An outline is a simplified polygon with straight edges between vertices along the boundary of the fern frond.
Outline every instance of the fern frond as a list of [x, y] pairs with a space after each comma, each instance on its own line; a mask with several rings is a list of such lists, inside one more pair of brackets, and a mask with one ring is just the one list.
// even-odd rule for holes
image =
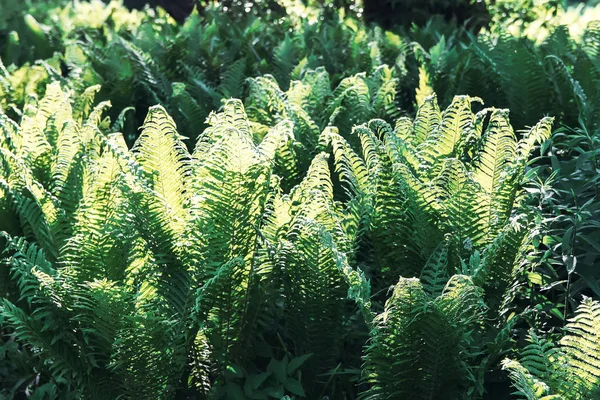
[[214, 356], [222, 369], [229, 362], [240, 359], [244, 353], [244, 349], [238, 346], [243, 343], [242, 331], [245, 327], [247, 315], [245, 301], [249, 282], [250, 266], [238, 258], [226, 263], [216, 270], [214, 276], [207, 281], [199, 291], [196, 302], [198, 316], [207, 321], [207, 335], [214, 350]]
[[266, 75], [262, 77], [248, 79], [249, 87], [249, 94], [245, 102], [249, 117], [253, 120], [269, 126], [274, 125], [278, 119], [284, 117], [285, 113], [285, 93], [280, 88], [275, 78], [271, 75]]
[[504, 360], [502, 364], [503, 368], [508, 371], [513, 384], [518, 391], [512, 394], [518, 395], [527, 400], [563, 400], [564, 398], [557, 394], [550, 394], [549, 392], [550, 388], [543, 382], [538, 380], [524, 367], [518, 361], [508, 360]]
[[325, 68], [321, 67], [316, 69], [307, 71], [302, 78], [302, 82], [305, 86], [310, 88], [310, 92], [306, 97], [304, 107], [307, 112], [317, 123], [322, 130], [328, 121], [326, 120], [327, 112], [325, 105], [328, 104], [330, 99], [333, 94], [331, 88], [331, 84], [330, 77]]
[[287, 90], [290, 84], [290, 75], [297, 63], [296, 59], [297, 57], [293, 39], [287, 35], [275, 49], [273, 56], [273, 60], [275, 76], [280, 86], [283, 90]]
[[50, 366], [50, 370], [55, 377], [62, 379], [69, 379], [75, 384], [81, 387], [85, 384], [92, 386], [90, 381], [85, 382], [85, 378], [83, 374], [86, 370], [87, 360], [81, 360], [72, 348], [73, 344], [64, 339], [53, 342], [52, 337], [44, 333], [44, 326], [40, 321], [29, 316], [22, 310], [5, 299], [1, 300], [0, 312], [6, 324], [10, 326], [15, 330], [15, 334], [24, 342], [32, 344], [43, 351], [52, 362]]
[[[446, 108], [442, 114], [441, 120], [434, 131], [421, 143], [419, 155], [427, 164], [433, 164], [436, 160], [446, 157], [459, 157], [467, 132], [473, 129], [474, 121], [474, 117], [470, 107], [473, 101], [482, 101], [477, 98], [473, 98], [466, 96], [456, 96], [451, 104]], [[430, 115], [424, 113], [423, 117], [426, 121], [431, 118], [430, 125], [425, 127], [435, 126], [436, 116], [435, 97], [427, 101], [426, 113], [433, 113]], [[423, 134], [417, 131], [417, 137], [420, 139]]]
[[[467, 169], [461, 161], [454, 159], [448, 159], [443, 165], [443, 170], [441, 174], [445, 178], [442, 182], [444, 195], [447, 196], [446, 202], [445, 213], [447, 219], [443, 224], [447, 232], [452, 232], [456, 248], [461, 248], [465, 242], [477, 244], [482, 243], [482, 237], [487, 227], [480, 226], [479, 215], [478, 211], [481, 206], [481, 189]], [[465, 255], [463, 250], [458, 253], [453, 255], [453, 257]]]
[[106, 142], [101, 157], [90, 165], [84, 175], [82, 184], [77, 188], [66, 188], [70, 192], [79, 189], [81, 193], [81, 198], [73, 218], [72, 235], [61, 252], [61, 261], [64, 267], [73, 268], [73, 277], [81, 282], [91, 281], [105, 277], [115, 280], [123, 280], [130, 253], [129, 246], [133, 247], [133, 236], [138, 233], [133, 230], [134, 221], [131, 219], [129, 206], [132, 199], [126, 182], [134, 180], [135, 176], [127, 171], [126, 158], [122, 156], [127, 150], [122, 137], [112, 137]]
[[173, 111], [174, 115], [180, 121], [180, 129], [191, 137], [195, 137], [199, 128], [204, 127], [204, 123], [210, 112], [212, 104], [205, 105], [205, 103], [201, 103], [189, 92], [189, 88], [184, 83], [176, 82], [172, 84], [172, 94], [170, 100], [170, 107]]
[[333, 92], [331, 101], [327, 108], [329, 117], [329, 125], [337, 126], [344, 137], [351, 139], [349, 135], [352, 126], [365, 121], [372, 112], [371, 100], [371, 96], [366, 79], [366, 74], [362, 73], [343, 79]]
[[448, 243], [445, 241], [438, 245], [438, 246], [427, 261], [421, 272], [420, 280], [427, 295], [433, 297], [441, 295], [449, 278], [447, 267], [448, 263]]
[[291, 225], [281, 248], [281, 263], [286, 268], [281, 271], [284, 284], [282, 294], [285, 300], [287, 336], [295, 346], [294, 354], [314, 353], [311, 362], [317, 370], [324, 372], [320, 366], [332, 364], [340, 351], [342, 332], [342, 321], [344, 301], [348, 291], [342, 271], [337, 267], [341, 262], [331, 236], [320, 226], [314, 222], [300, 217]]
[[[56, 237], [56, 230], [59, 214], [56, 203], [56, 199], [43, 188], [37, 181], [33, 181], [31, 177], [23, 177], [16, 174], [11, 174], [10, 178], [24, 179], [28, 179], [24, 182], [18, 182], [12, 185], [4, 180], [0, 178], [0, 187], [5, 194], [8, 201], [8, 208], [13, 210], [21, 222], [23, 233], [28, 237], [37, 241], [44, 249], [50, 258], [53, 259], [57, 258], [59, 246]], [[24, 184], [23, 188], [18, 184]]]
[[415, 147], [425, 142], [433, 132], [437, 130], [442, 121], [442, 115], [439, 108], [437, 98], [435, 94], [427, 96], [419, 106], [412, 130], [412, 136], [407, 138]]
[[511, 166], [516, 156], [517, 145], [515, 137], [509, 122], [507, 112], [503, 110], [492, 110], [489, 124], [482, 138], [484, 142], [482, 149], [479, 153], [479, 157], [473, 179], [481, 186], [483, 192], [480, 200], [480, 207], [478, 211], [480, 228], [483, 233], [487, 230], [482, 239], [486, 241], [497, 234], [499, 227], [503, 226], [513, 207], [514, 180], [512, 175]]
[[569, 322], [565, 328], [567, 334], [559, 342], [562, 351], [566, 358], [565, 372], [566, 376], [565, 383], [563, 387], [564, 394], [575, 399], [595, 398], [600, 392], [600, 303], [591, 299], [585, 299], [577, 309], [576, 314]]
[[222, 96], [222, 98], [241, 98], [243, 94], [244, 90], [245, 73], [246, 67], [245, 60], [241, 59], [233, 63], [222, 76], [221, 82], [217, 90]]
[[136, 159], [149, 182], [149, 186], [157, 195], [160, 199], [154, 207], [163, 208], [162, 210], [151, 210], [161, 215], [169, 229], [176, 235], [181, 234], [186, 218], [186, 212], [183, 205], [187, 202], [186, 182], [188, 171], [189, 155], [183, 143], [183, 137], [179, 135], [173, 121], [162, 107], [157, 106], [150, 109], [143, 128], [142, 134], [133, 149]]
[[391, 121], [399, 117], [399, 111], [396, 102], [396, 95], [398, 88], [398, 79], [394, 77], [394, 74], [392, 69], [386, 65], [379, 65], [374, 71], [371, 79], [372, 107], [373, 117]]
[[229, 135], [213, 145], [210, 153], [194, 153], [194, 165], [192, 171], [192, 187], [196, 195], [191, 198], [192, 224], [198, 223], [203, 225], [212, 239], [210, 261], [220, 264], [233, 257], [240, 257], [248, 261], [256, 242], [256, 227], [262, 215], [266, 193], [269, 187], [268, 179], [272, 164], [263, 154], [257, 150], [250, 137], [231, 126], [220, 126], [230, 130]]
[[73, 120], [74, 120], [81, 125], [88, 117], [92, 111], [94, 102], [97, 95], [101, 89], [101, 85], [96, 85], [86, 88], [81, 94], [77, 96], [75, 102], [73, 106]]
[[359, 195], [366, 195], [370, 192], [371, 186], [369, 179], [369, 172], [365, 163], [354, 151], [346, 140], [338, 133], [332, 129], [323, 134], [326, 141], [331, 144], [336, 163], [336, 171], [340, 176], [341, 181], [345, 184], [345, 189], [348, 196], [353, 197]]

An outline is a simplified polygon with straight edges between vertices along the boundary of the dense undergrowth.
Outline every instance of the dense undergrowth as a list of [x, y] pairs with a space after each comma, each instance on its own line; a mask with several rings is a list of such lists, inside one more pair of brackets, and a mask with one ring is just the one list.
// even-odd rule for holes
[[483, 21], [461, 21], [463, 2], [435, 2], [423, 15], [444, 11], [412, 26], [380, 17], [368, 3], [292, 1], [202, 4], [180, 25], [161, 8], [129, 11], [117, 2], [0, 1], [0, 399], [481, 399], [600, 399], [600, 149], [600, 29], [598, 8], [502, 1], [487, 6]]

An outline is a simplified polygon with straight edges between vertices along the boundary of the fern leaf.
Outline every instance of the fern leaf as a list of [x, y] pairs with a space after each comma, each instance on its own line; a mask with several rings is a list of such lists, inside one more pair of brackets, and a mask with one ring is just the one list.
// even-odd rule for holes
[[488, 233], [483, 237], [487, 238], [493, 237], [509, 216], [513, 207], [512, 203], [515, 183], [512, 175], [511, 166], [516, 156], [517, 145], [515, 136], [509, 123], [507, 112], [500, 110], [492, 110], [489, 125], [483, 136], [484, 143], [483, 148], [479, 155], [479, 159], [474, 177], [483, 190], [481, 201], [481, 207], [478, 211], [480, 218], [479, 222], [482, 230], [489, 229]]
[[445, 241], [440, 243], [423, 268], [421, 273], [420, 280], [422, 282], [424, 291], [426, 292], [428, 296], [436, 297], [441, 295], [448, 280], [449, 276], [447, 269], [448, 261], [448, 243]]
[[563, 387], [565, 395], [572, 393], [571, 397], [575, 399], [592, 398], [600, 392], [600, 303], [586, 298], [578, 308], [575, 315], [566, 327], [567, 334], [560, 341], [561, 348], [567, 359], [565, 367], [567, 376], [565, 381], [569, 383]]
[[159, 199], [153, 207], [157, 207], [152, 212], [158, 213], [170, 231], [176, 236], [182, 232], [186, 219], [186, 213], [184, 206], [187, 194], [185, 187], [188, 171], [189, 155], [183, 143], [183, 137], [178, 134], [174, 122], [162, 107], [157, 106], [150, 109], [144, 124], [142, 134], [136, 143], [133, 150], [142, 169], [149, 182], [150, 188], [155, 191]]
[[435, 130], [431, 131], [431, 127], [435, 125], [437, 120], [436, 99], [434, 97], [425, 101], [426, 106], [423, 115], [423, 119], [431, 124], [422, 127], [415, 122], [416, 134], [420, 141], [423, 136], [422, 129], [425, 128], [431, 132], [420, 146], [420, 155], [427, 163], [431, 164], [436, 160], [445, 157], [459, 156], [462, 144], [467, 132], [473, 129], [474, 121], [474, 117], [471, 111], [471, 102], [482, 100], [465, 96], [456, 96], [448, 108], [443, 112], [439, 124]]

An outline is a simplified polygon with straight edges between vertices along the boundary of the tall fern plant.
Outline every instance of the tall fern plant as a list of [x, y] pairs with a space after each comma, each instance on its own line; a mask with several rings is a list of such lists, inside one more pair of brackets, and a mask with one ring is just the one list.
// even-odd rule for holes
[[[188, 390], [202, 397], [266, 396], [270, 393], [315, 395], [328, 389], [316, 376], [336, 366], [348, 332], [347, 322], [355, 313], [346, 300], [349, 290], [366, 309], [369, 301], [368, 285], [361, 274], [350, 267], [344, 253], [348, 247], [338, 215], [325, 154], [316, 158], [303, 182], [288, 194], [282, 192], [273, 170], [277, 151], [293, 138], [292, 122], [282, 121], [263, 135], [254, 132], [240, 101], [227, 102], [222, 113], [210, 115], [209, 128], [201, 135], [194, 152], [188, 153], [173, 121], [161, 106], [151, 108], [138, 141], [130, 152], [120, 134], [108, 134], [110, 124], [101, 117], [107, 103], [91, 109], [91, 103], [72, 105], [68, 94], [53, 83], [37, 106], [31, 105], [19, 125], [2, 116], [2, 195], [4, 259], [14, 283], [0, 310], [2, 329], [29, 349], [53, 385], [57, 396], [75, 395], [93, 398], [169, 398]], [[19, 390], [36, 382], [33, 378], [14, 389]], [[89, 102], [98, 88], [90, 88]]]
[[387, 300], [384, 311], [375, 318], [371, 338], [366, 351], [366, 367], [363, 373], [363, 380], [371, 387], [361, 398], [372, 400], [390, 398], [443, 399], [476, 398], [479, 394], [474, 383], [478, 378], [480, 364], [476, 362], [478, 351], [475, 339], [485, 311], [483, 292], [467, 275], [454, 275], [440, 293], [438, 288], [429, 284], [422, 285], [417, 278], [401, 278], [394, 288], [392, 296]]
[[[561, 126], [548, 144], [543, 158], [538, 160], [539, 175], [543, 181], [552, 182], [554, 194], [546, 196], [541, 206], [546, 215], [551, 232], [545, 240], [548, 252], [538, 272], [543, 279], [539, 286], [544, 288], [554, 282], [551, 291], [542, 291], [550, 303], [564, 304], [563, 317], [574, 311], [578, 303], [575, 299], [580, 295], [600, 295], [600, 289], [597, 284], [600, 253], [597, 245], [598, 195], [598, 145], [600, 138], [599, 66], [600, 46], [600, 24], [592, 20], [578, 36], [567, 26], [556, 26], [539, 44], [525, 37], [517, 37], [506, 32], [495, 35], [482, 35], [464, 48], [445, 49], [437, 64], [431, 62], [426, 65], [433, 86], [445, 103], [450, 101], [456, 91], [477, 95], [489, 102], [510, 108], [516, 126], [530, 125], [544, 115], [554, 115]], [[437, 46], [429, 51], [431, 56], [439, 50]]]
[[549, 137], [552, 119], [546, 118], [531, 129], [521, 140], [517, 140], [509, 122], [507, 111], [487, 108], [475, 114], [471, 110], [471, 102], [480, 100], [464, 96], [457, 97], [446, 110], [440, 112], [435, 95], [424, 100], [414, 122], [406, 118], [398, 119], [394, 127], [378, 119], [355, 128], [353, 134], [359, 138], [362, 147], [357, 152], [334, 130], [325, 135], [335, 155], [336, 169], [349, 199], [347, 225], [355, 239], [358, 255], [381, 288], [393, 283], [400, 277], [422, 277], [423, 267], [440, 243], [445, 242], [448, 250], [447, 264], [440, 273], [447, 277], [462, 271], [462, 263], [477, 253], [481, 255], [482, 267], [478, 270], [476, 279], [479, 285], [494, 284], [485, 292], [489, 300], [499, 301], [522, 254], [521, 247], [526, 240], [531, 220], [520, 207], [524, 193], [520, 182], [535, 144]]
[[553, 115], [560, 122], [572, 127], [578, 126], [580, 117], [588, 129], [597, 130], [600, 104], [597, 99], [600, 26], [596, 20], [586, 27], [580, 38], [570, 36], [568, 26], [557, 26], [541, 43], [503, 31], [496, 34], [483, 34], [473, 38], [471, 42], [461, 47], [454, 47], [442, 40], [437, 45], [430, 48], [428, 60], [423, 65], [430, 79], [433, 89], [440, 96], [442, 104], [449, 104], [456, 93], [468, 93], [482, 98], [488, 103], [511, 109], [515, 126], [519, 128], [532, 125], [545, 115]]
[[[397, 120], [394, 127], [379, 119], [354, 128], [353, 134], [361, 146], [356, 150], [333, 129], [323, 132], [322, 141], [330, 144], [335, 160], [335, 168], [346, 197], [343, 227], [350, 241], [353, 259], [369, 276], [373, 285], [375, 309], [370, 342], [366, 350], [364, 380], [372, 387], [363, 394], [368, 399], [404, 397], [429, 399], [446, 398], [475, 398], [484, 394], [484, 371], [496, 368], [515, 320], [509, 321], [505, 314], [513, 300], [535, 222], [524, 203], [526, 197], [521, 181], [535, 145], [545, 140], [550, 134], [552, 119], [546, 117], [518, 141], [511, 127], [506, 110], [485, 109], [475, 115], [471, 110], [471, 103], [480, 99], [458, 96], [446, 110], [440, 111], [435, 96], [429, 96], [422, 104], [414, 121], [404, 118]], [[394, 291], [381, 310], [387, 288], [392, 285]]]

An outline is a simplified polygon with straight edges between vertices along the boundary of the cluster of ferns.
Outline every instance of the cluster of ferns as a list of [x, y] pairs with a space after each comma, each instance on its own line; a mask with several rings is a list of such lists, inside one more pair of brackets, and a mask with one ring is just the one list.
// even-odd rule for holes
[[576, 36], [566, 27], [553, 28], [539, 41], [505, 32], [482, 32], [476, 37], [440, 35], [448, 26], [432, 24], [399, 34], [366, 25], [350, 15], [290, 1], [284, 6], [299, 13], [283, 18], [250, 13], [236, 26], [221, 8], [210, 7], [178, 26], [162, 11], [126, 11], [118, 1], [23, 3], [30, 13], [20, 19], [16, 2], [0, 0], [0, 36], [9, 31], [0, 48], [0, 399], [156, 399], [477, 400], [496, 395], [528, 400], [600, 400], [600, 302], [584, 295], [598, 294], [598, 146], [600, 111], [600, 24], [592, 22]]
[[[354, 80], [336, 90], [339, 100], [321, 108], [317, 81], [325, 73], [315, 69], [284, 93], [270, 77], [255, 79], [247, 101], [227, 100], [221, 112], [211, 114], [191, 153], [170, 116], [161, 106], [151, 107], [135, 145], [129, 150], [123, 137], [103, 115], [110, 104], [92, 105], [97, 86], [74, 98], [56, 82], [48, 85], [44, 98], [30, 100], [19, 123], [0, 114], [0, 180], [2, 224], [3, 296], [0, 311], [2, 327], [19, 346], [18, 357], [27, 357], [22, 376], [39, 375], [48, 382], [38, 388], [61, 398], [175, 398], [190, 393], [199, 398], [349, 398], [469, 399], [484, 396], [486, 372], [505, 368], [522, 398], [588, 399], [597, 397], [600, 303], [584, 300], [559, 341], [540, 336], [532, 326], [527, 345], [516, 359], [504, 359], [514, 346], [512, 334], [525, 315], [515, 315], [538, 225], [524, 181], [532, 151], [550, 136], [552, 119], [546, 117], [517, 139], [506, 110], [489, 108], [473, 113], [477, 97], [457, 96], [446, 110], [440, 110], [435, 95], [425, 97], [414, 120], [401, 116], [393, 125], [379, 118], [360, 124], [357, 119], [386, 111], [375, 94], [364, 111], [354, 108], [351, 100], [371, 94]], [[330, 122], [323, 130], [318, 127], [323, 118]]]

